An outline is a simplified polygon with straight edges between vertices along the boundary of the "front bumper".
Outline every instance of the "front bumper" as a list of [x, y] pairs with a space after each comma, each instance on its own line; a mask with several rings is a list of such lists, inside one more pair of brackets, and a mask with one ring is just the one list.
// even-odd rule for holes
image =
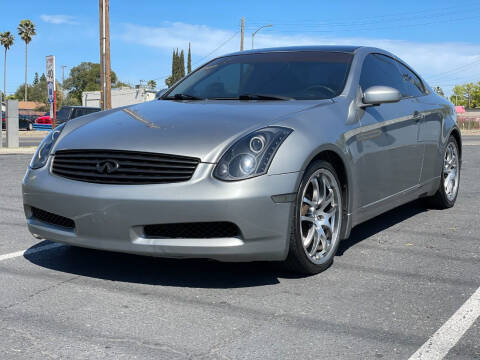
[[[162, 257], [195, 258], [209, 258], [227, 261], [284, 260], [288, 251], [290, 218], [293, 202], [278, 203], [272, 200], [273, 195], [295, 193], [300, 173], [261, 176], [238, 182], [221, 182], [212, 177], [213, 164], [200, 163], [191, 181], [181, 183], [146, 185], [104, 185], [70, 180], [50, 173], [50, 163], [40, 170], [27, 170], [22, 186], [25, 211], [30, 232], [37, 237], [83, 247]], [[241, 233], [239, 237], [225, 238], [147, 238], [143, 232], [143, 225], [196, 222], [213, 222], [228, 221], [237, 225]], [[75, 230], [69, 230], [42, 222], [31, 216], [31, 206], [75, 220]]]

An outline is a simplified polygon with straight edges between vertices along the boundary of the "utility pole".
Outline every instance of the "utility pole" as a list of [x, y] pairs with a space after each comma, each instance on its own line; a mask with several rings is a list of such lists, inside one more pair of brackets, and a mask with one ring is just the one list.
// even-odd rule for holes
[[241, 34], [240, 47], [240, 51], [243, 51], [244, 49], [244, 42], [245, 24], [245, 20], [243, 16], [241, 19]]
[[101, 88], [100, 92], [101, 96], [100, 103], [102, 110], [111, 109], [111, 87], [110, 44], [109, 21], [109, 0], [99, 0], [100, 37], [100, 76]]

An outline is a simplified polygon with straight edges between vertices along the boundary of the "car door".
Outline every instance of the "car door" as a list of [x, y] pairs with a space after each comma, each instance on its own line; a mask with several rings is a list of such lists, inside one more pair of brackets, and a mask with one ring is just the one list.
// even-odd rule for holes
[[417, 141], [418, 123], [415, 100], [408, 93], [397, 64], [395, 60], [387, 56], [379, 54], [368, 54], [364, 61], [359, 84], [362, 92], [372, 86], [388, 86], [399, 90], [403, 96], [399, 102], [382, 104], [378, 106], [366, 107], [360, 119], [361, 127], [356, 139], [359, 162], [357, 168], [359, 195], [359, 206], [365, 209], [369, 207], [379, 205], [381, 201], [412, 188], [418, 184], [421, 168], [423, 152]]
[[420, 78], [410, 69], [406, 65], [398, 63], [398, 66], [408, 92], [415, 100], [415, 112], [417, 116], [419, 126], [417, 138], [418, 143], [423, 152], [422, 167], [419, 182], [423, 184], [435, 177], [439, 177], [439, 171], [440, 167], [438, 159], [439, 159], [441, 130], [444, 117], [451, 109], [434, 94], [429, 94]]

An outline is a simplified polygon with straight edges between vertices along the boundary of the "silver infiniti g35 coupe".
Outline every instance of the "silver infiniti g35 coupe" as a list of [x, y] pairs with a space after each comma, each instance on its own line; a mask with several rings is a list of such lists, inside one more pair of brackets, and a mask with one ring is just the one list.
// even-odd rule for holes
[[29, 229], [36, 237], [84, 247], [163, 257], [192, 258], [211, 258], [224, 261], [244, 261], [267, 260], [284, 261], [292, 270], [310, 274], [322, 271], [330, 265], [341, 240], [347, 238], [352, 227], [390, 209], [423, 196], [441, 208], [453, 207], [458, 193], [461, 162], [461, 139], [453, 105], [436, 94], [414, 70], [394, 55], [376, 48], [345, 46], [314, 46], [245, 51], [215, 58], [173, 86], [158, 100], [83, 116], [58, 127], [43, 140], [32, 160], [23, 182], [23, 197]]

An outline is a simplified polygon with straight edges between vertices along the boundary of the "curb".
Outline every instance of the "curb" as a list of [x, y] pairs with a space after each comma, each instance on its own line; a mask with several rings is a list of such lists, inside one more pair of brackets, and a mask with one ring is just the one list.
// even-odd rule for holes
[[27, 154], [34, 154], [37, 148], [37, 146], [31, 146], [29, 147], [7, 148], [0, 148], [0, 155], [8, 155]]

